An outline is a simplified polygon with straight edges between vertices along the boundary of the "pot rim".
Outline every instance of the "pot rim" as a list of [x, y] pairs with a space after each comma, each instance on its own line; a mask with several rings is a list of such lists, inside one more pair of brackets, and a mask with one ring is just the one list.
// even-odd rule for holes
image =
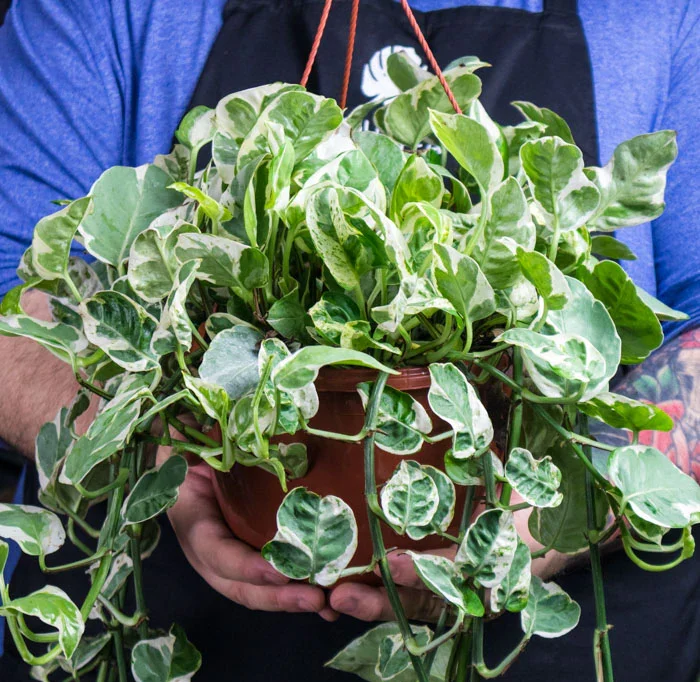
[[[360, 367], [340, 367], [328, 366], [322, 368], [315, 383], [316, 388], [318, 392], [356, 393], [358, 383], [376, 380], [378, 371]], [[392, 387], [403, 391], [422, 390], [430, 387], [430, 374], [427, 366], [411, 366], [402, 368], [396, 368], [399, 374], [389, 376], [387, 384]]]

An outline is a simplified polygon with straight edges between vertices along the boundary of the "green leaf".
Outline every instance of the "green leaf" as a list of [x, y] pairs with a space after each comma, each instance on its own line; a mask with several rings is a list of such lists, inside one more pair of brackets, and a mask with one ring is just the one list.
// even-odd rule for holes
[[136, 682], [186, 682], [192, 678], [201, 666], [201, 655], [194, 645], [189, 642], [183, 630], [177, 625], [172, 625], [169, 634], [151, 639], [141, 640], [133, 647], [131, 657], [131, 672]]
[[450, 246], [439, 244], [435, 244], [434, 274], [438, 289], [441, 295], [445, 297], [459, 314], [467, 327], [471, 327], [472, 323], [485, 318], [492, 314], [496, 308], [496, 303], [493, 289], [475, 261], [468, 256], [462, 254]]
[[353, 134], [353, 139], [375, 168], [381, 182], [389, 192], [393, 191], [394, 187], [404, 165], [404, 154], [400, 146], [390, 138], [380, 133], [369, 131], [358, 131]]
[[171, 179], [171, 181], [187, 181], [189, 173], [189, 167], [191, 159], [191, 152], [187, 147], [181, 144], [175, 144], [169, 154], [157, 155], [154, 159], [153, 164], [165, 172]]
[[432, 478], [425, 473], [418, 462], [403, 460], [381, 490], [380, 498], [381, 506], [387, 518], [391, 522], [398, 532], [402, 534], [406, 533], [412, 538], [411, 528], [428, 525], [437, 511], [439, 503], [438, 490]]
[[198, 188], [183, 182], [177, 182], [170, 185], [169, 188], [180, 192], [189, 198], [198, 203], [199, 207], [205, 215], [217, 224], [231, 220], [232, 216], [231, 212], [224, 206]]
[[573, 144], [569, 144], [557, 137], [546, 137], [526, 142], [520, 149], [520, 158], [534, 201], [531, 207], [534, 217], [551, 230], [572, 231], [586, 223], [598, 207], [600, 196], [598, 189], [586, 176], [583, 171], [583, 159], [581, 150]]
[[621, 492], [621, 509], [629, 506], [637, 516], [648, 522], [669, 528], [684, 528], [690, 524], [700, 522], [700, 486], [689, 476], [680, 471], [666, 456], [653, 447], [640, 445], [631, 445], [618, 448], [611, 453], [608, 462], [608, 473], [610, 480]]
[[563, 636], [575, 628], [579, 621], [581, 611], [580, 606], [555, 583], [544, 583], [538, 576], [533, 576], [530, 586], [530, 592], [526, 608], [521, 613], [521, 626], [525, 634], [529, 638], [535, 635], [548, 639]]
[[[367, 272], [386, 264], [387, 259], [386, 248], [378, 234], [371, 229], [360, 219], [349, 219], [343, 204], [358, 197], [357, 193], [349, 193], [333, 186], [321, 186], [312, 195], [306, 205], [306, 219], [309, 232], [317, 252], [337, 283], [344, 288], [350, 290], [359, 286], [360, 277]], [[359, 195], [360, 202], [366, 201]]]
[[300, 90], [296, 91], [290, 90], [273, 98], [260, 115], [241, 144], [238, 160], [239, 167], [254, 157], [266, 152], [269, 148], [266, 133], [269, 129], [270, 124], [277, 124], [281, 127], [284, 137], [292, 142], [297, 163], [305, 158], [343, 122], [342, 111], [334, 100]]
[[223, 330], [212, 341], [208, 349], [203, 356], [199, 371], [200, 378], [207, 382], [224, 388], [231, 400], [237, 400], [257, 385], [259, 376], [258, 367], [258, 347], [263, 338], [261, 332], [246, 326], [238, 325], [230, 329]]
[[301, 303], [299, 299], [299, 289], [295, 285], [294, 289], [271, 305], [267, 315], [267, 323], [276, 331], [286, 339], [303, 341], [308, 338], [305, 320], [307, 316], [307, 310]]
[[18, 544], [23, 553], [35, 556], [46, 555], [57, 551], [65, 543], [65, 531], [59, 518], [51, 512], [39, 507], [16, 504], [0, 504], [0, 537], [13, 540]]
[[495, 143], [484, 126], [463, 114], [442, 114], [436, 111], [430, 111], [430, 125], [434, 133], [440, 142], [452, 155], [462, 168], [469, 172], [478, 184], [483, 198], [494, 191], [503, 178], [504, 170], [503, 160]]
[[473, 256], [484, 274], [494, 288], [502, 289], [514, 285], [520, 273], [519, 265], [514, 259], [514, 250], [519, 246], [529, 251], [535, 247], [535, 228], [532, 222], [526, 198], [516, 178], [510, 177], [497, 187], [490, 198], [490, 209], [485, 227], [474, 247]]
[[58, 662], [61, 668], [66, 672], [77, 677], [80, 671], [90, 663], [95, 660], [97, 656], [111, 640], [111, 635], [108, 633], [104, 633], [94, 637], [87, 637], [83, 636], [77, 648], [70, 659], [59, 659]]
[[151, 342], [157, 326], [157, 321], [139, 305], [126, 296], [114, 291], [104, 291], [82, 302], [80, 306], [80, 313], [83, 320], [85, 334], [90, 342], [102, 350], [118, 365], [129, 371], [136, 372], [144, 372], [158, 367], [159, 355], [152, 349]]
[[598, 386], [605, 375], [606, 367], [605, 360], [599, 351], [585, 338], [570, 334], [555, 334], [550, 336], [522, 328], [512, 328], [495, 339], [523, 349], [523, 357], [526, 370], [541, 393], [546, 396], [569, 401], [593, 397], [590, 386]]
[[119, 268], [128, 255], [133, 241], [155, 219], [169, 209], [181, 204], [181, 196], [170, 189], [171, 179], [164, 171], [152, 164], [135, 168], [116, 166], [105, 171], [92, 187], [90, 194], [93, 204], [93, 211], [84, 217], [79, 228], [86, 249], [99, 260]]
[[168, 458], [159, 468], [147, 472], [138, 480], [125, 501], [122, 513], [126, 525], [141, 523], [162, 513], [174, 505], [178, 499], [179, 487], [184, 482], [187, 471], [187, 464], [184, 458], [177, 454]]
[[649, 430], [662, 431], [669, 431], [673, 429], [674, 423], [672, 418], [660, 408], [655, 405], [635, 400], [619, 394], [611, 393], [601, 393], [589, 401], [578, 405], [579, 410], [590, 417], [595, 418], [617, 429], [627, 429], [634, 432]]
[[215, 113], [213, 109], [201, 105], [193, 108], [184, 116], [179, 126], [175, 132], [175, 136], [181, 144], [191, 150], [197, 150], [213, 139], [216, 129]]
[[486, 611], [477, 594], [466, 586], [466, 582], [462, 577], [455, 563], [442, 556], [409, 552], [417, 574], [428, 588], [435, 593], [464, 613], [477, 617], [482, 617]]
[[676, 131], [663, 130], [638, 136], [619, 144], [607, 165], [602, 168], [587, 169], [590, 177], [599, 188], [601, 195], [600, 205], [589, 225], [590, 230], [613, 231], [619, 228], [641, 224], [657, 218], [665, 209], [664, 196], [667, 172], [677, 155]]
[[277, 513], [277, 535], [263, 547], [262, 554], [279, 572], [293, 579], [309, 579], [311, 583], [326, 587], [332, 585], [351, 561], [357, 546], [357, 525], [351, 508], [341, 499], [331, 495], [322, 497], [301, 487], [293, 490], [286, 496]]
[[[530, 532], [536, 541], [561, 553], [572, 554], [588, 547], [588, 525], [586, 508], [585, 487], [581, 483], [585, 476], [585, 466], [568, 445], [558, 440], [546, 452], [561, 473], [562, 480], [558, 491], [564, 496], [561, 504], [556, 507], [533, 509], [528, 524]], [[597, 517], [595, 524], [596, 530], [601, 530], [605, 523], [608, 507], [605, 495], [597, 488], [595, 496]]]
[[561, 479], [561, 473], [553, 463], [550, 457], [546, 456], [541, 459], [535, 459], [528, 449], [516, 447], [511, 450], [505, 468], [505, 477], [516, 492], [528, 503], [537, 507], [555, 507], [561, 504], [563, 497], [559, 490]]
[[[400, 676], [412, 670], [411, 658], [404, 644], [404, 638], [400, 633], [386, 636], [379, 644], [379, 655], [375, 669], [381, 680], [395, 680]], [[413, 637], [418, 645], [425, 646], [430, 641], [431, 633], [427, 626], [416, 630]]]
[[217, 125], [239, 144], [248, 134], [253, 127], [264, 108], [277, 97], [287, 91], [303, 91], [302, 86], [278, 82], [271, 84], [250, 88], [227, 96], [220, 100], [216, 107], [216, 119]]
[[520, 248], [517, 251], [517, 259], [523, 274], [535, 287], [544, 300], [549, 310], [559, 310], [566, 304], [570, 293], [569, 287], [563, 273], [547, 257], [535, 251], [527, 252]]
[[443, 196], [445, 191], [442, 179], [425, 161], [422, 157], [415, 155], [410, 155], [399, 175], [392, 192], [390, 216], [393, 220], [397, 221], [405, 205], [412, 202], [425, 202], [437, 208], [441, 206]]
[[496, 612], [504, 610], [511, 612], [520, 612], [527, 606], [531, 580], [531, 556], [529, 548], [525, 543], [518, 539], [517, 547], [509, 571], [501, 583], [492, 589], [490, 599], [491, 611]]
[[584, 283], [595, 297], [604, 304], [614, 322], [622, 343], [622, 354], [621, 363], [626, 364], [635, 364], [641, 362], [649, 356], [651, 352], [660, 346], [663, 341], [663, 334], [661, 326], [654, 312], [639, 296], [637, 288], [620, 265], [612, 261], [602, 261], [596, 265], [591, 273], [585, 276]]
[[79, 225], [90, 209], [91, 197], [86, 197], [72, 202], [62, 209], [40, 220], [35, 227], [32, 244], [31, 251], [34, 268], [39, 276], [46, 280], [63, 279], [69, 281], [68, 268], [71, 246]]
[[422, 68], [411, 58], [407, 52], [402, 49], [389, 55], [386, 60], [386, 70], [387, 74], [392, 81], [402, 92], [410, 89], [422, 82], [431, 78], [431, 74], [427, 70]]
[[547, 325], [552, 327], [556, 333], [568, 333], [587, 339], [603, 356], [606, 368], [604, 375], [599, 381], [589, 386], [588, 397], [607, 390], [608, 383], [617, 372], [621, 355], [621, 342], [609, 313], [601, 302], [596, 300], [582, 283], [567, 276], [570, 294], [568, 303], [560, 310], [550, 311], [547, 317]]
[[269, 267], [267, 257], [260, 251], [229, 238], [206, 234], [184, 234], [178, 239], [175, 252], [181, 263], [195, 259], [201, 260], [197, 276], [212, 285], [224, 287], [237, 287], [247, 293], [250, 289], [262, 287], [267, 283]]
[[73, 655], [79, 643], [85, 628], [83, 619], [78, 608], [63, 590], [53, 586], [46, 586], [26, 596], [14, 599], [0, 607], [0, 615], [19, 614], [35, 617], [58, 631], [58, 641], [64, 655], [69, 658]]
[[96, 417], [85, 434], [78, 439], [68, 453], [60, 481], [67, 483], [79, 483], [99, 464], [105, 461], [125, 446], [137, 424], [143, 400], [143, 392], [139, 391], [127, 396], [118, 395], [109, 402]]
[[[384, 682], [377, 669], [379, 658], [379, 650], [387, 638], [400, 636], [398, 625], [394, 622], [377, 625], [348, 645], [331, 660], [325, 664], [329, 668], [354, 674], [368, 682]], [[429, 682], [444, 682], [447, 672], [447, 665], [451, 648], [451, 643], [447, 643], [439, 648], [430, 673]], [[411, 667], [393, 677], [391, 682], [415, 682], [416, 678], [415, 673]], [[426, 641], [431, 631], [425, 626], [412, 626], [412, 631], [415, 637], [421, 641]]]
[[458, 459], [463, 459], [473, 457], [488, 447], [493, 439], [493, 426], [486, 410], [474, 389], [455, 365], [434, 363], [429, 366], [431, 382], [428, 398], [430, 406], [435, 414], [450, 424], [455, 431], [452, 456]]
[[164, 306], [162, 314], [152, 338], [151, 349], [158, 355], [165, 354], [173, 350], [173, 338], [185, 353], [191, 348], [193, 342], [192, 323], [188, 314], [186, 305], [189, 292], [199, 272], [200, 261], [188, 261], [180, 267], [175, 277], [173, 289]]
[[0, 318], [0, 335], [4, 336], [30, 338], [62, 360], [70, 363], [72, 358], [87, 347], [87, 342], [84, 336], [71, 326], [63, 323], [49, 322], [37, 320], [27, 315], [11, 315]]
[[655, 314], [660, 321], [683, 321], [690, 318], [686, 313], [671, 308], [639, 287], [637, 285], [637, 293], [640, 298]]
[[543, 134], [546, 136], [555, 136], [560, 138], [567, 143], [574, 144], [574, 140], [570, 128], [563, 118], [548, 108], [539, 107], [529, 102], [523, 101], [516, 101], [512, 103], [515, 108], [519, 110], [526, 119], [544, 126]]
[[[423, 444], [423, 435], [429, 434], [432, 429], [432, 423], [426, 409], [414, 398], [409, 394], [398, 390], [390, 386], [386, 386], [382, 393], [377, 415], [375, 442], [380, 449], [393, 454], [404, 455], [412, 454], [419, 451]], [[363, 402], [363, 406], [366, 410], [373, 383], [371, 381], [358, 384], [357, 389]]]
[[196, 227], [188, 223], [182, 223], [162, 228], [156, 227], [150, 227], [137, 236], [130, 249], [128, 268], [128, 281], [132, 288], [143, 300], [154, 303], [162, 300], [168, 295], [173, 287], [175, 275], [178, 269], [178, 264], [175, 254], [175, 246], [181, 234], [198, 232]]
[[222, 421], [226, 418], [230, 411], [230, 403], [228, 395], [223, 387], [208, 382], [188, 374], [183, 374], [183, 380], [186, 387], [193, 395], [196, 400], [210, 417], [218, 421]]
[[409, 536], [414, 539], [419, 540], [438, 531], [447, 532], [454, 517], [456, 498], [456, 493], [454, 485], [450, 477], [437, 468], [430, 465], [421, 465], [423, 470], [434, 482], [438, 492], [438, 507], [428, 524], [421, 526], [415, 526], [410, 529]]
[[503, 581], [508, 574], [517, 549], [518, 537], [512, 513], [499, 509], [490, 509], [481, 513], [469, 527], [466, 535], [455, 556], [455, 563], [463, 572], [472, 577], [483, 587], [494, 587]]
[[321, 367], [332, 365], [347, 365], [364, 367], [391, 374], [398, 374], [398, 372], [385, 366], [367, 354], [349, 349], [315, 346], [303, 347], [278, 365], [273, 372], [272, 379], [276, 386], [285, 391], [302, 388], [315, 381]]
[[[430, 115], [432, 110], [445, 113], [452, 112], [453, 108], [442, 86], [437, 77], [432, 76], [405, 92], [400, 94], [391, 100], [382, 111], [384, 129], [389, 136], [413, 150], [430, 134]], [[481, 93], [481, 83], [478, 77], [472, 74], [472, 67], [461, 67], [444, 74], [460, 107], [464, 108]]]
[[591, 247], [592, 253], [598, 256], [614, 260], [635, 260], [638, 258], [625, 243], [609, 235], [596, 235], [591, 237]]

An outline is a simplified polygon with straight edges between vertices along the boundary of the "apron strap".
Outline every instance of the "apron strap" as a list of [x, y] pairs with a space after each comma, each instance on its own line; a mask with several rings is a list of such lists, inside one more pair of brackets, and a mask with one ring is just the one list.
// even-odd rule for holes
[[562, 14], [569, 14], [578, 15], [577, 0], [543, 0], [543, 8], [544, 12]]

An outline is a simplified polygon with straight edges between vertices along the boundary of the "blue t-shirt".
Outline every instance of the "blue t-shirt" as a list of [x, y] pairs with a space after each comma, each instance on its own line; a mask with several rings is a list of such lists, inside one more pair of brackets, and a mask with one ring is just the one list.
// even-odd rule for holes
[[[0, 31], [0, 295], [18, 282], [14, 271], [39, 218], [56, 209], [51, 200], [84, 196], [101, 172], [112, 165], [140, 165], [169, 150], [174, 131], [188, 103], [220, 25], [224, 0], [197, 2], [187, 0], [15, 0]], [[618, 143], [638, 134], [665, 128], [677, 129], [680, 157], [669, 173], [666, 213], [651, 224], [619, 233], [640, 258], [624, 265], [639, 284], [671, 306], [685, 310], [692, 319], [671, 329], [673, 334], [700, 320], [700, 183], [695, 179], [700, 160], [700, 2], [693, 0], [667, 0], [662, 7], [655, 0], [579, 0], [580, 13], [591, 52], [601, 157], [605, 163]], [[428, 10], [468, 4], [504, 6], [534, 12], [542, 11], [541, 0], [412, 0], [415, 9]]]

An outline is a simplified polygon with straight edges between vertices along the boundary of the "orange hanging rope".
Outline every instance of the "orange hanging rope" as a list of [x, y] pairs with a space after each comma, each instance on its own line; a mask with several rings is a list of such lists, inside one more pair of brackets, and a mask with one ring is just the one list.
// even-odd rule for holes
[[328, 18], [333, 0], [325, 0], [325, 2], [317, 30], [307, 62], [304, 72], [300, 81], [300, 85], [306, 87], [313, 65], [315, 61]]
[[408, 0], [400, 0], [401, 5], [417, 38], [420, 45], [424, 52], [433, 71], [437, 76], [455, 112], [461, 114], [462, 111], [444, 75], [437, 62], [431, 49], [428, 44], [408, 3]]
[[360, 0], [353, 0], [348, 37], [343, 82], [339, 104], [342, 109], [346, 108], [350, 79], [358, 17]]

